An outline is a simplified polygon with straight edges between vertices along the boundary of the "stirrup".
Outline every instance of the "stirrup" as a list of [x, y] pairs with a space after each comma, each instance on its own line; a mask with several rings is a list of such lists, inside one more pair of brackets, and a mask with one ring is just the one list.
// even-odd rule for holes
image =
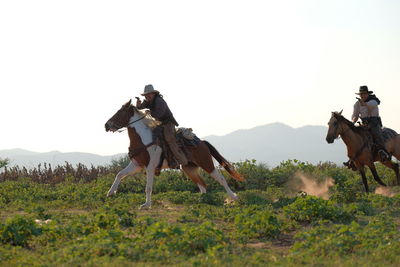
[[347, 162], [343, 162], [344, 165], [348, 168], [354, 171], [358, 170], [357, 169], [354, 163], [354, 160], [353, 162], [350, 158]]
[[379, 156], [381, 160], [382, 161], [391, 160], [391, 155], [386, 152], [385, 150], [381, 149], [378, 152]]
[[180, 164], [175, 160], [174, 160], [170, 162], [168, 162], [168, 164], [169, 168], [174, 169], [178, 169], [180, 168]]

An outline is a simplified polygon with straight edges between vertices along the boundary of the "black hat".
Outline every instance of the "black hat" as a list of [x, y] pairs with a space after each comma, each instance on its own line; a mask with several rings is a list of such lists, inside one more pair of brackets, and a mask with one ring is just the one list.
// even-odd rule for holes
[[147, 84], [149, 85], [146, 85], [144, 89], [144, 93], [141, 95], [144, 96], [151, 93], [159, 93], [159, 91], [155, 90], [153, 86], [151, 84]]
[[359, 93], [355, 93], [358, 95], [362, 94], [363, 93], [367, 93], [371, 95], [372, 93], [373, 95], [373, 91], [369, 91], [367, 86], [365, 85], [361, 86], [360, 85]]

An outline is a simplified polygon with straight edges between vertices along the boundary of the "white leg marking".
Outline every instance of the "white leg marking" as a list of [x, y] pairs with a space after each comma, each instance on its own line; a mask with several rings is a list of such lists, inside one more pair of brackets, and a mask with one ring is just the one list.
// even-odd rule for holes
[[206, 188], [203, 186], [199, 184], [196, 185], [199, 187], [200, 191], [202, 194], [206, 193]]
[[237, 200], [238, 198], [236, 194], [230, 189], [226, 181], [226, 180], [222, 174], [216, 169], [214, 169], [214, 171], [210, 173], [211, 177], [213, 178], [221, 184], [225, 189], [228, 194], [233, 200]]
[[147, 175], [146, 187], [145, 192], [146, 190], [146, 201], [142, 206], [141, 204], [140, 209], [144, 209], [152, 207], [151, 206], [151, 197], [153, 184], [154, 180], [155, 170], [160, 161], [161, 151], [162, 151], [160, 147], [158, 146], [153, 146], [148, 148], [148, 151], [150, 155], [150, 160], [149, 164], [146, 168], [146, 177]]
[[152, 190], [154, 179], [154, 173], [155, 169], [153, 168], [149, 169], [148, 167], [146, 170], [147, 178], [145, 192], [146, 190], [146, 201], [142, 206], [141, 204], [140, 209], [144, 209], [152, 207], [151, 206], [151, 198]]
[[114, 195], [116, 192], [118, 187], [121, 180], [128, 175], [137, 173], [138, 172], [142, 169], [136, 162], [137, 161], [132, 160], [128, 165], [127, 167], [126, 167], [117, 174], [115, 179], [112, 185], [107, 194], [108, 197]]

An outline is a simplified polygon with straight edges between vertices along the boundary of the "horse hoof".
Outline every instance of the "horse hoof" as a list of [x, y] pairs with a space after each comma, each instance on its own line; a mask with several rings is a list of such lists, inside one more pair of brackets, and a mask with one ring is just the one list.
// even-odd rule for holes
[[151, 205], [150, 203], [146, 203], [142, 205], [139, 207], [139, 211], [140, 210], [150, 209]]
[[111, 197], [111, 196], [115, 195], [116, 192], [115, 191], [113, 192], [110, 191], [107, 193], [107, 197]]
[[237, 201], [238, 201], [239, 198], [235, 193], [231, 196], [232, 200]]

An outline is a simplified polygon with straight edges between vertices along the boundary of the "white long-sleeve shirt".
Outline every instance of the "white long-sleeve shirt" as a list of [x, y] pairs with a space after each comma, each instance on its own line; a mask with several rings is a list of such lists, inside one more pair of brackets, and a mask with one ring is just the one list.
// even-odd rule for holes
[[354, 105], [354, 109], [352, 117], [353, 120], [360, 118], [375, 117], [379, 117], [379, 113], [378, 102], [375, 100], [371, 100], [367, 102], [366, 101], [366, 106], [361, 106], [360, 102], [358, 100]]

